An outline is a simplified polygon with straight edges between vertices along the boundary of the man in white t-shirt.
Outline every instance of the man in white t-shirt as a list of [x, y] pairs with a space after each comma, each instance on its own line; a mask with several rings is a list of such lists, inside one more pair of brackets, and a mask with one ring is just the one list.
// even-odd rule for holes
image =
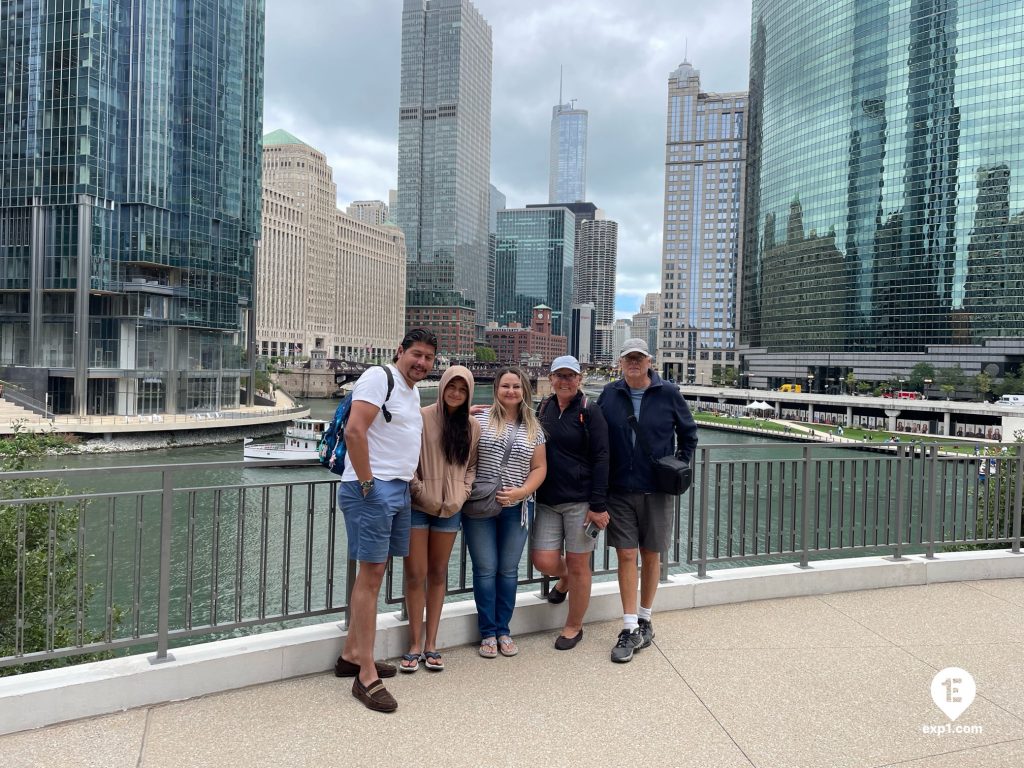
[[389, 367], [393, 381], [392, 393], [388, 397], [388, 375], [383, 367], [375, 366], [362, 374], [354, 387], [352, 407], [345, 428], [346, 466], [338, 492], [338, 503], [344, 515], [350, 559], [358, 560], [358, 571], [351, 595], [349, 631], [334, 671], [338, 677], [354, 677], [352, 695], [374, 711], [393, 712], [398, 704], [379, 679], [396, 675], [395, 666], [374, 661], [377, 603], [389, 556], [408, 556], [411, 511], [409, 485], [418, 464], [422, 429], [419, 394], [414, 384], [426, 377], [433, 367], [438, 342], [432, 332], [416, 328], [407, 333]]

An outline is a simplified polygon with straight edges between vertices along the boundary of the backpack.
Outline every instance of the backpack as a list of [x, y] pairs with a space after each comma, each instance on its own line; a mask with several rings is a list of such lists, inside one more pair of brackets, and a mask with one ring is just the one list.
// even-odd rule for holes
[[[351, 411], [353, 400], [353, 393], [349, 392], [340, 403], [331, 422], [323, 434], [317, 446], [317, 451], [320, 464], [339, 476], [344, 473], [345, 463], [345, 458], [347, 451], [344, 434], [344, 430]], [[387, 379], [387, 391], [384, 403], [381, 407], [381, 412], [386, 422], [390, 424], [392, 417], [386, 406], [394, 387], [394, 378], [391, 369], [386, 366], [379, 366], [384, 369]]]
[[[589, 458], [590, 454], [590, 433], [589, 424], [591, 416], [589, 409], [589, 403], [587, 395], [583, 394], [581, 401], [581, 410], [579, 416], [579, 421], [583, 427], [584, 435], [584, 456]], [[550, 401], [555, 400], [555, 395], [550, 395], [541, 401], [536, 410], [537, 419], [541, 419]]]

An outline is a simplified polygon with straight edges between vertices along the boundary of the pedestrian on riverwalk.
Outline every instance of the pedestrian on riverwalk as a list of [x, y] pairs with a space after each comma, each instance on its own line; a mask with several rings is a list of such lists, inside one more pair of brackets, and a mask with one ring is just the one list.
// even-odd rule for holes
[[479, 654], [485, 658], [517, 655], [518, 647], [511, 636], [510, 624], [515, 604], [520, 563], [534, 509], [534, 494], [544, 479], [546, 472], [545, 436], [533, 412], [531, 387], [528, 376], [519, 368], [504, 368], [498, 372], [494, 387], [494, 403], [487, 411], [476, 416], [481, 425], [476, 478], [500, 478], [496, 498], [501, 510], [492, 516], [480, 517], [466, 508], [463, 513], [463, 535], [472, 561], [473, 587], [480, 638]]
[[[623, 611], [623, 628], [611, 653], [611, 660], [620, 663], [630, 662], [635, 651], [649, 647], [655, 636], [652, 620], [652, 611], [660, 576], [661, 558], [671, 541], [674, 512], [679, 497], [657, 491], [652, 460], [672, 455], [690, 463], [697, 444], [697, 428], [678, 386], [665, 384], [651, 366], [651, 357], [645, 340], [633, 338], [626, 341], [618, 358], [623, 378], [605, 386], [598, 401], [608, 425], [610, 458], [608, 509], [610, 514], [607, 542], [616, 548], [618, 564], [618, 581]], [[638, 551], [641, 563], [639, 574], [637, 568]], [[637, 608], [638, 583], [640, 590], [640, 602]]]
[[[401, 672], [416, 672], [422, 660], [428, 671], [444, 670], [443, 656], [437, 651], [437, 633], [446, 590], [450, 555], [461, 521], [461, 509], [471, 491], [476, 471], [480, 424], [469, 412], [474, 390], [474, 376], [468, 368], [456, 364], [448, 368], [440, 379], [438, 401], [422, 409], [423, 429], [418, 469], [411, 483], [412, 511], [409, 553], [404, 562], [406, 608], [409, 619], [409, 649], [400, 662]], [[424, 607], [426, 611], [425, 635], [423, 621]]]
[[531, 534], [531, 554], [534, 566], [544, 574], [558, 579], [546, 599], [553, 604], [559, 604], [568, 599], [568, 611], [562, 631], [554, 642], [557, 650], [573, 649], [583, 638], [583, 621], [590, 599], [592, 580], [590, 557], [596, 547], [598, 532], [608, 525], [607, 497], [608, 477], [608, 431], [603, 413], [596, 403], [590, 403], [580, 388], [582, 379], [580, 365], [575, 357], [566, 355], [554, 359], [549, 377], [553, 393], [538, 406], [538, 417], [546, 435], [547, 475], [537, 494], [536, 516]]
[[416, 382], [424, 379], [433, 368], [437, 346], [436, 336], [426, 329], [412, 329], [402, 339], [388, 371], [378, 365], [367, 369], [354, 385], [352, 407], [345, 427], [346, 465], [338, 490], [338, 502], [345, 519], [349, 558], [358, 561], [358, 570], [351, 596], [349, 630], [334, 670], [338, 677], [354, 677], [352, 695], [373, 711], [394, 712], [398, 705], [381, 680], [396, 675], [395, 666], [373, 660], [379, 593], [389, 557], [408, 555], [411, 514], [409, 484], [418, 466], [423, 422]]

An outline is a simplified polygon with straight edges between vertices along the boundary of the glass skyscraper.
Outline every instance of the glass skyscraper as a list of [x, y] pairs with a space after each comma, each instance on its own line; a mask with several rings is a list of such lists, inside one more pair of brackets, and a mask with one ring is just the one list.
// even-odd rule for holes
[[474, 303], [480, 336], [488, 314], [488, 239], [492, 45], [490, 27], [469, 0], [405, 0], [403, 13], [397, 202], [392, 213], [407, 239], [409, 306], [416, 305], [412, 294], [451, 295], [448, 304]]
[[495, 320], [501, 326], [515, 321], [526, 327], [530, 326], [534, 306], [545, 305], [551, 309], [552, 334], [567, 336], [570, 328], [573, 285], [575, 218], [569, 208], [558, 206], [501, 210], [497, 212], [497, 242], [495, 264]]
[[577, 110], [572, 102], [553, 106], [550, 136], [549, 173], [549, 203], [569, 203], [586, 201], [586, 167], [588, 112], [582, 109]]
[[264, 16], [262, 0], [180, 0], [174, 3], [99, 0], [65, 3], [22, 0], [0, 4], [0, 319], [0, 373], [58, 412], [84, 414], [128, 414], [229, 408], [238, 405], [240, 378], [249, 373], [244, 348], [250, 337], [254, 243], [259, 234]]
[[1019, 0], [845, 0], [826, 4], [811, 0], [754, 0], [740, 340], [752, 383], [764, 385], [813, 374], [816, 389], [852, 370], [860, 380], [884, 380], [921, 362], [999, 374], [1024, 360], [1024, 143], [1019, 105], [1024, 98], [1024, 14]]

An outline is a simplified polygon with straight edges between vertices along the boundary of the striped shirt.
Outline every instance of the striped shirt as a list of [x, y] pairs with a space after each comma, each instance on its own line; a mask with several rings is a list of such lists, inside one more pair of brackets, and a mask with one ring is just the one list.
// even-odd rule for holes
[[[476, 416], [481, 426], [481, 433], [478, 452], [477, 478], [491, 478], [500, 475], [502, 487], [522, 487], [530, 471], [530, 466], [535, 446], [545, 443], [544, 431], [540, 429], [534, 442], [529, 441], [525, 425], [507, 425], [503, 433], [498, 434], [490, 427], [490, 414], [485, 412]], [[507, 462], [501, 465], [507, 446], [507, 441], [513, 432], [515, 436], [513, 446]]]

